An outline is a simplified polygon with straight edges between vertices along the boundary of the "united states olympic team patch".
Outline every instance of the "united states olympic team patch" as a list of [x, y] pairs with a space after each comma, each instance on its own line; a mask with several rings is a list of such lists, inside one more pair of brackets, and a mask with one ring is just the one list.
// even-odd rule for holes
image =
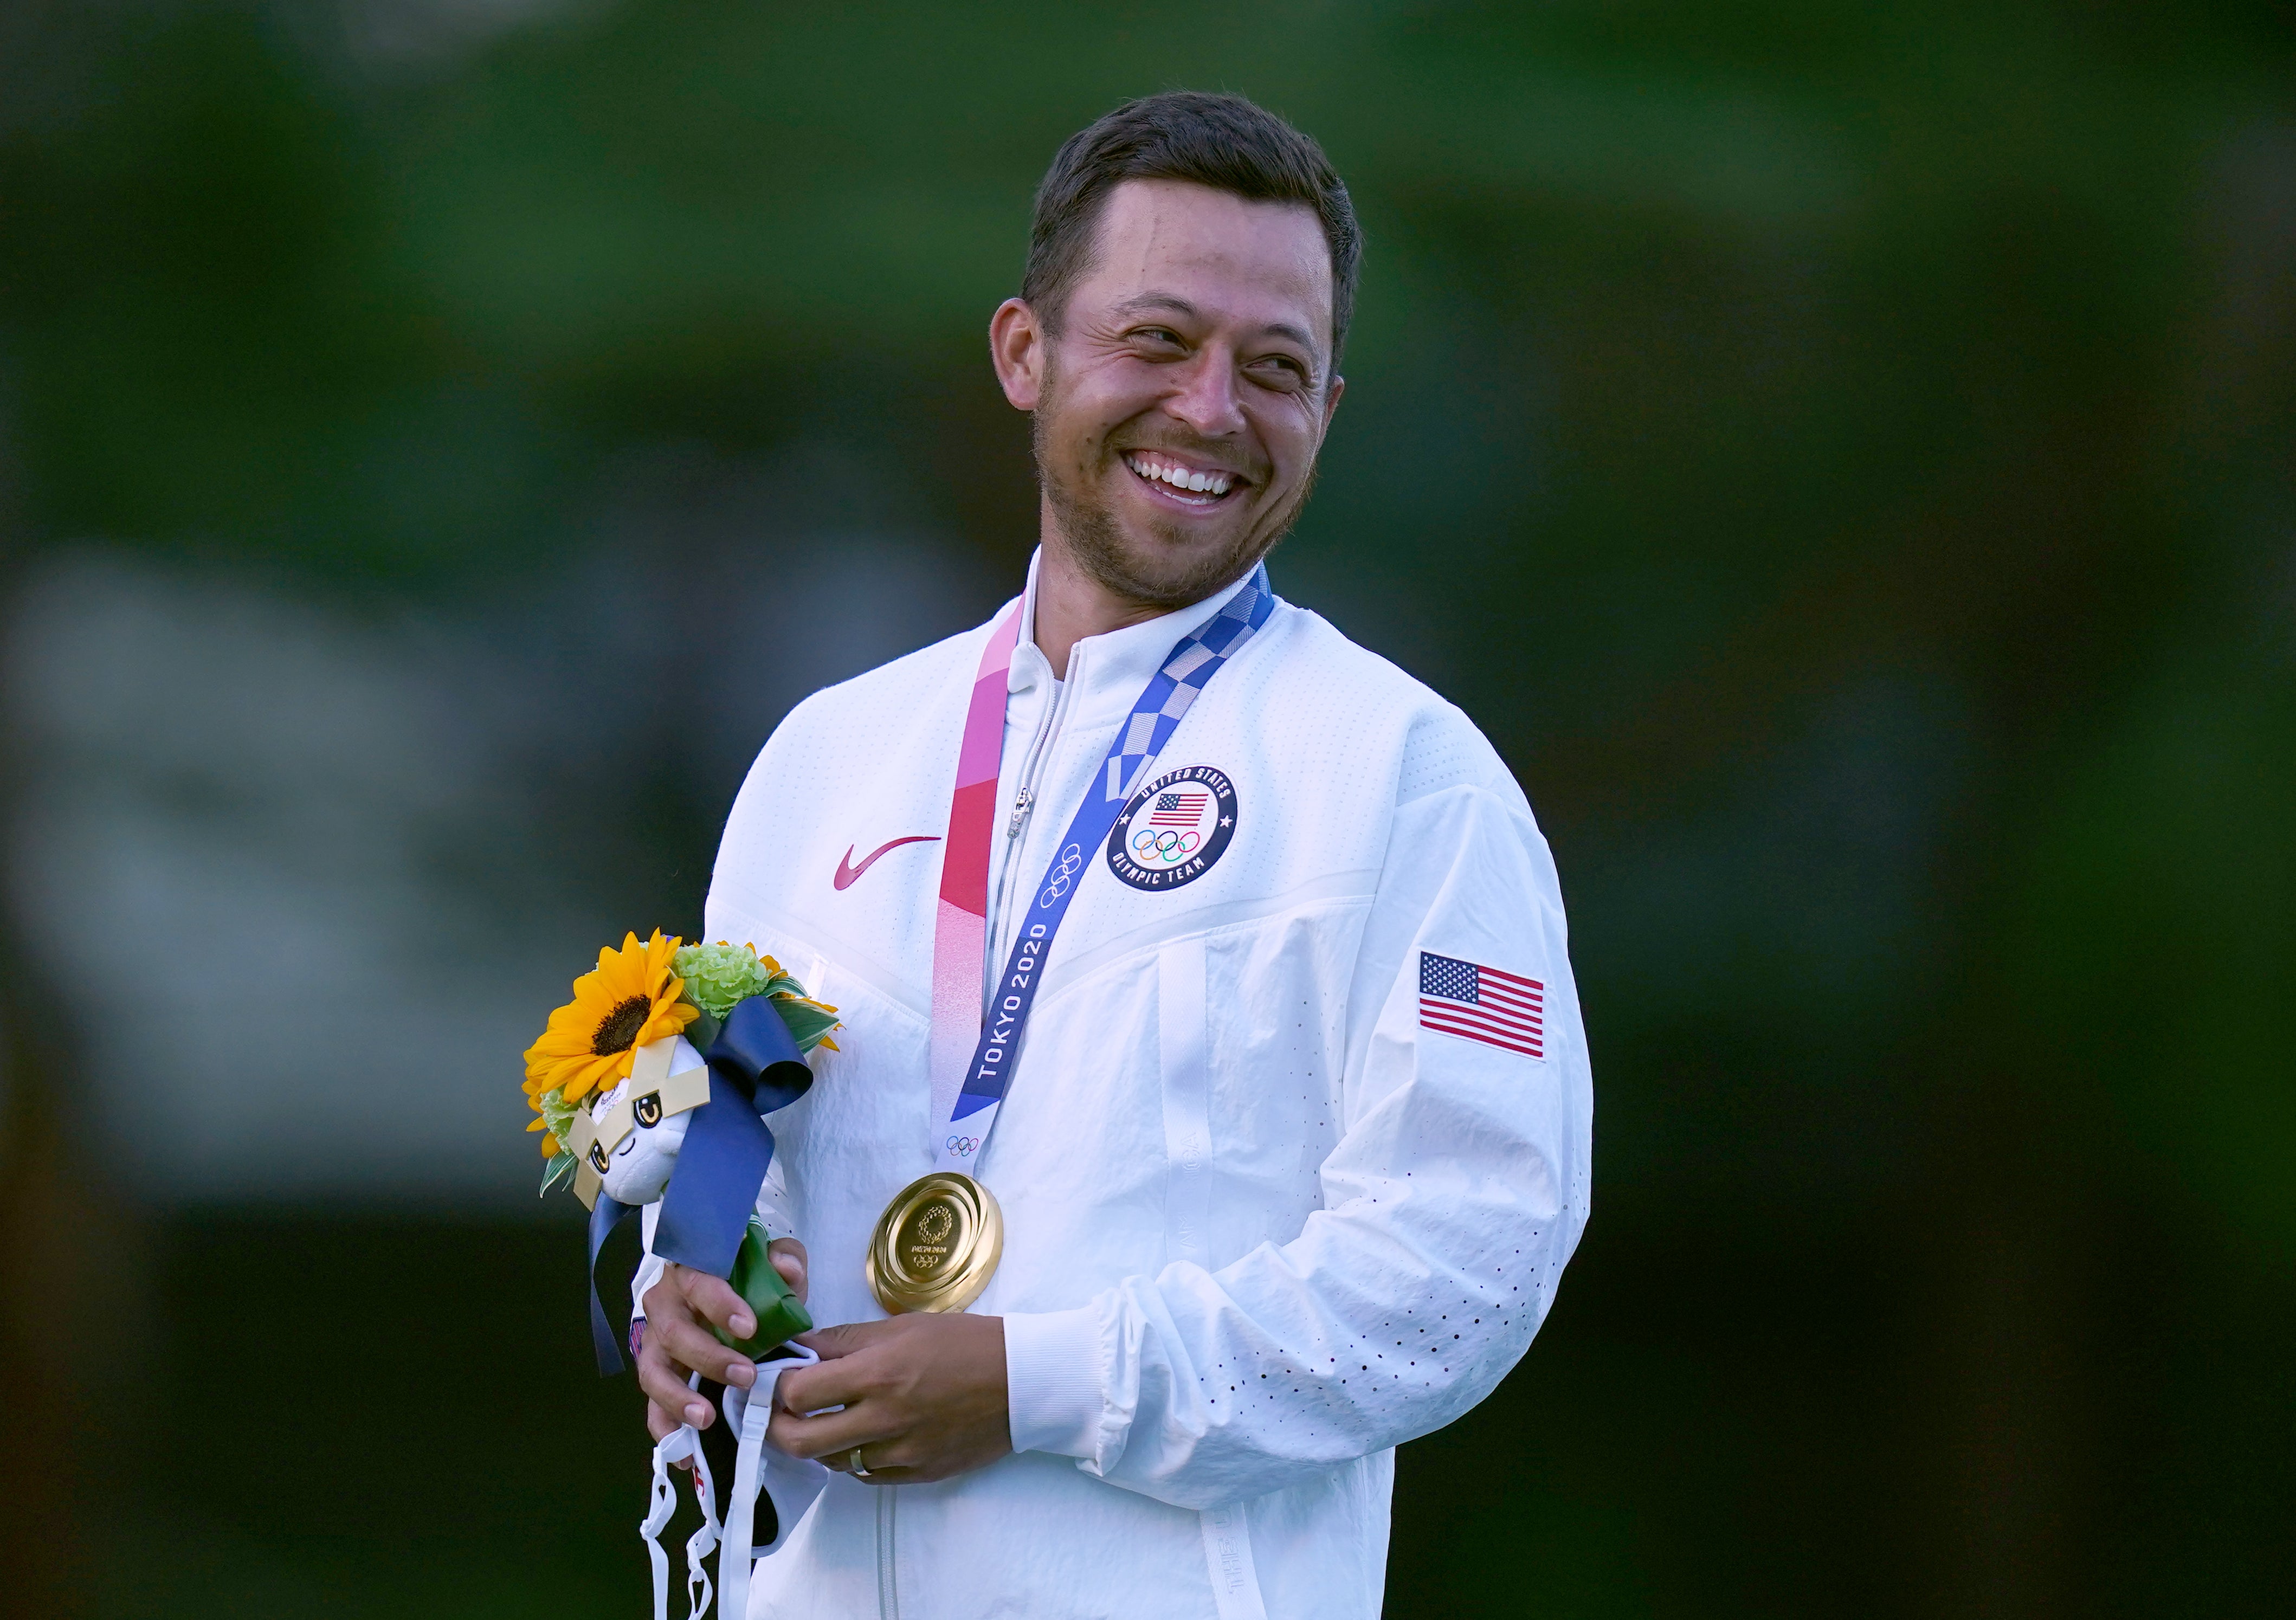
[[1208, 766], [1188, 766], [1168, 773], [1140, 790], [1130, 800], [1111, 830], [1107, 845], [1108, 866], [1116, 876], [1134, 888], [1153, 891], [1174, 888], [1196, 880], [1218, 862], [1234, 836], [1237, 812], [1235, 787], [1226, 773]]

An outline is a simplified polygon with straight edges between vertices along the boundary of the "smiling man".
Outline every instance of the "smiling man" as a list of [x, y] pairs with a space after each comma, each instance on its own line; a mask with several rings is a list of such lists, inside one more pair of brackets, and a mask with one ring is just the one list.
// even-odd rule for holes
[[[754, 1573], [751, 1616], [1374, 1617], [1381, 1608], [1395, 1445], [1458, 1418], [1516, 1363], [1545, 1315], [1587, 1215], [1592, 1092], [1554, 869], [1521, 791], [1457, 708], [1270, 590], [1263, 560], [1300, 514], [1335, 410], [1360, 245], [1347, 193], [1315, 142], [1241, 98], [1180, 93], [1130, 102], [1069, 141], [1040, 188], [1022, 292], [994, 314], [990, 353], [1007, 399], [1033, 418], [1041, 542], [1023, 593], [986, 625], [808, 700], [768, 740], [731, 814], [707, 904], [707, 937], [757, 942], [840, 1008], [847, 1026], [806, 1098], [772, 1117], [782, 1154], [762, 1194], [783, 1272], [810, 1293], [820, 1363], [780, 1373], [767, 1440], [838, 1470]], [[716, 1421], [688, 1375], [749, 1388], [758, 1370], [709, 1330], [749, 1334], [750, 1313], [719, 1279], [650, 1260], [641, 1278], [640, 1374], [655, 1436]]]

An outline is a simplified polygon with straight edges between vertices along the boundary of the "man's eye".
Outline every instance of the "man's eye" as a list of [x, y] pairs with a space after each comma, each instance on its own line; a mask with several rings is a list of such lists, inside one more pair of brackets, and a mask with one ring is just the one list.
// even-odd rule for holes
[[1290, 389], [1305, 386], [1308, 380], [1307, 371], [1299, 362], [1288, 356], [1266, 356], [1253, 363], [1250, 369], [1258, 379], [1268, 386]]
[[1181, 347], [1181, 340], [1168, 329], [1154, 328], [1136, 329], [1133, 336], [1136, 340], [1147, 345], [1160, 347]]

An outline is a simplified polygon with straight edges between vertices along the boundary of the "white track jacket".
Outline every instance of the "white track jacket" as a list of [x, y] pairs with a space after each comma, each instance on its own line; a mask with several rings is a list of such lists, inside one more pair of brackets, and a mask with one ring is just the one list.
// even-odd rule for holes
[[[1004, 1319], [1013, 1455], [945, 1483], [886, 1487], [837, 1475], [782, 1550], [756, 1566], [752, 1617], [1374, 1619], [1382, 1605], [1395, 1446], [1465, 1413], [1523, 1356], [1588, 1217], [1592, 1095], [1556, 873], [1523, 793], [1462, 711], [1307, 611], [1283, 602], [1185, 716], [1147, 780], [1195, 765], [1228, 779], [1234, 824], [1217, 859], [1183, 884], [1140, 888], [1095, 848], [1049, 957], [1005, 1102], [978, 1168], [1005, 1216], [1003, 1263], [974, 1311]], [[965, 702], [990, 622], [806, 700], [767, 741], [731, 811], [706, 908], [706, 933], [775, 954], [845, 1020], [808, 1097], [775, 1115], [775, 1223], [808, 1244], [812, 1314], [824, 1324], [882, 1316], [862, 1277], [865, 1243], [887, 1199], [932, 1166], [927, 1052], [935, 897]], [[1078, 642], [1060, 683], [1025, 629], [1011, 672], [987, 974], [1001, 970], [1020, 913], [1131, 704], [1177, 639], [1214, 614], [1235, 587], [1182, 612]], [[1524, 1041], [1522, 980], [1540, 986], [1542, 1039]]]

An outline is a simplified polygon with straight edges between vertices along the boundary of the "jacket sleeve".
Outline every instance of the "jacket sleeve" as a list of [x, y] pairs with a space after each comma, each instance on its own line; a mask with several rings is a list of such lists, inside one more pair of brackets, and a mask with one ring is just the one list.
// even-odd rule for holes
[[[1282, 1488], [1447, 1425], [1487, 1395], [1527, 1350], [1588, 1216], [1592, 1098], [1587, 1051], [1569, 963], [1560, 891], [1547, 847], [1518, 794], [1480, 784], [1450, 786], [1398, 807], [1349, 989], [1344, 1131], [1320, 1171], [1322, 1203], [1291, 1242], [1261, 1245], [1216, 1272], [1183, 1263], [1120, 1282], [1077, 1310], [1005, 1318], [1014, 1447], [1075, 1455], [1085, 1470], [1168, 1503], [1201, 1510]], [[1423, 956], [1444, 989], [1481, 967], [1509, 977], [1484, 980], [1505, 1046], [1422, 1023]], [[1519, 980], [1538, 986], [1541, 1037], [1524, 1039], [1521, 1012]]]

